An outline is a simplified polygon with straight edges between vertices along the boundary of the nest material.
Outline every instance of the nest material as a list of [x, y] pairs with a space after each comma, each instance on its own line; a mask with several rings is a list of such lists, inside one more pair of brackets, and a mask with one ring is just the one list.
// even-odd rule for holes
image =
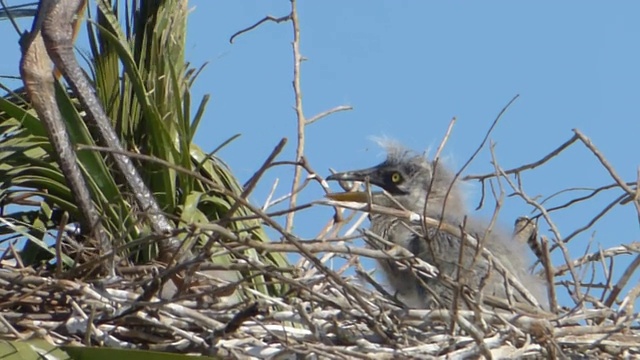
[[[618, 309], [578, 307], [570, 311], [544, 315], [514, 311], [494, 310], [478, 307], [472, 311], [424, 310], [406, 309], [381, 287], [363, 287], [363, 280], [375, 283], [362, 268], [356, 255], [326, 255], [318, 262], [305, 260], [305, 270], [292, 277], [271, 276], [286, 282], [290, 291], [280, 297], [272, 297], [252, 291], [249, 281], [230, 282], [206, 275], [214, 265], [201, 264], [197, 273], [180, 278], [186, 290], [175, 291], [171, 300], [160, 300], [160, 292], [145, 300], [149, 285], [158, 282], [165, 269], [158, 265], [120, 267], [123, 278], [111, 283], [96, 279], [68, 279], [57, 277], [54, 272], [20, 268], [15, 261], [4, 261], [0, 270], [1, 300], [0, 326], [6, 339], [23, 339], [38, 335], [57, 345], [68, 344], [131, 348], [221, 356], [225, 358], [307, 358], [311, 359], [368, 358], [382, 359], [409, 358], [630, 358], [640, 356], [640, 334], [637, 327], [637, 313], [626, 312], [634, 307], [622, 306]], [[321, 264], [334, 256], [346, 257], [347, 263], [338, 273]], [[239, 262], [228, 268], [274, 273], [257, 263]], [[304, 244], [309, 254], [319, 252], [314, 243]], [[357, 276], [341, 276], [350, 267], [355, 269]], [[227, 243], [229, 249], [247, 245]], [[238, 294], [253, 294], [253, 300]]]

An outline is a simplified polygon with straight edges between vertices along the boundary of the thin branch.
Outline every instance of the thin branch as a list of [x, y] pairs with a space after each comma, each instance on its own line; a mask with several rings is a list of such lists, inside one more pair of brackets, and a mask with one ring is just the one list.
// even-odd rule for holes
[[[640, 189], [634, 190], [627, 185], [617, 173], [611, 164], [607, 160], [604, 155], [600, 152], [598, 148], [593, 145], [590, 139], [583, 134], [577, 129], [573, 130], [576, 135], [591, 152], [595, 155], [602, 165], [609, 173], [610, 175], [622, 189], [626, 192], [628, 196], [634, 199], [638, 199], [638, 193]], [[638, 220], [640, 221], [640, 201], [634, 201], [635, 208], [638, 214]]]
[[[246, 183], [240, 197], [247, 198], [254, 189], [260, 179], [276, 158], [282, 151], [287, 142], [287, 138], [282, 138], [272, 151], [263, 164]], [[228, 216], [232, 216], [238, 207], [237, 203], [230, 208], [228, 212]]]
[[569, 271], [575, 285], [575, 293], [578, 298], [582, 297], [582, 293], [579, 287], [579, 278], [571, 262], [571, 258], [558, 228], [552, 220], [547, 210], [536, 201], [532, 199], [525, 193], [523, 189], [517, 187], [504, 171], [501, 170], [499, 176], [502, 176], [516, 193], [519, 196], [528, 204], [534, 206], [541, 214], [549, 226], [556, 239], [556, 243], [561, 250], [563, 256], [566, 264], [568, 265]]
[[[579, 188], [566, 189], [558, 192], [547, 197], [541, 201], [541, 205], [547, 202], [553, 197], [561, 193], [569, 191], [585, 191], [590, 190], [590, 193], [586, 195], [572, 199], [563, 204], [551, 207], [547, 209], [550, 213], [561, 209], [570, 207], [571, 205], [579, 203], [592, 198], [601, 192], [620, 187], [615, 183], [606, 185], [599, 187], [595, 189]], [[619, 203], [623, 204], [624, 200]], [[631, 182], [627, 184], [632, 184]]]
[[[295, 98], [295, 108], [297, 120], [297, 143], [295, 161], [300, 162], [303, 157], [305, 144], [305, 128], [306, 120], [304, 114], [302, 103], [301, 74], [301, 64], [303, 60], [300, 50], [300, 30], [297, 11], [297, 4], [296, 0], [291, 0], [291, 11], [290, 18], [292, 23], [293, 35], [293, 40], [292, 44], [293, 52], [293, 82], [292, 82]], [[295, 207], [297, 198], [297, 194], [296, 189], [300, 180], [301, 174], [300, 167], [295, 167], [292, 183], [292, 188], [290, 200], [290, 207]], [[285, 228], [286, 232], [290, 232], [293, 227], [294, 213], [290, 213], [287, 215]]]
[[434, 159], [439, 159], [442, 152], [450, 136], [454, 126], [457, 121], [457, 117], [453, 117], [449, 123], [447, 130], [440, 143], [435, 154]]
[[541, 260], [544, 268], [544, 275], [546, 282], [548, 294], [549, 306], [550, 311], [554, 313], [558, 312], [557, 295], [556, 290], [554, 284], [554, 271], [550, 255], [548, 240], [545, 236], [542, 236], [540, 240], [540, 246], [542, 258]]
[[274, 22], [279, 24], [279, 23], [291, 20], [292, 18], [292, 14], [290, 14], [285, 16], [278, 18], [268, 15], [267, 16], [256, 23], [235, 33], [230, 37], [229, 42], [232, 43], [236, 37], [240, 35], [250, 31], [256, 28], [262, 24], [269, 21]]
[[[580, 227], [575, 230], [570, 234], [563, 239], [563, 243], [567, 243], [579, 234], [585, 231], [591, 227], [601, 218], [607, 213], [615, 207], [626, 195], [622, 195], [612, 201], [603, 208], [591, 219], [584, 225]], [[554, 250], [556, 246], [552, 246], [551, 251]]]
[[625, 270], [623, 274], [618, 281], [610, 293], [608, 298], [606, 299], [604, 303], [607, 307], [611, 307], [624, 287], [626, 286], [629, 281], [631, 277], [640, 265], [640, 255], [637, 255], [631, 263]]
[[[570, 146], [570, 145], [578, 140], [578, 138], [575, 134], [573, 137], [552, 151], [541, 159], [537, 161], [520, 166], [512, 169], [506, 170], [503, 172], [508, 175], [519, 173], [523, 171], [533, 169], [545, 163], [557, 155]], [[464, 177], [463, 180], [483, 180], [497, 176], [494, 172], [481, 175], [469, 175]]]
[[[612, 258], [621, 255], [629, 255], [635, 253], [640, 253], [640, 242], [632, 242], [632, 243], [625, 245], [615, 247], [604, 250], [591, 253], [576, 259], [572, 261], [572, 267], [579, 267], [591, 262], [599, 261], [604, 258]], [[563, 265], [555, 268], [554, 276], [561, 276], [570, 269], [567, 265]]]
[[[494, 120], [489, 128], [486, 132], [483, 139], [476, 149], [455, 175], [453, 180], [447, 191], [445, 198], [446, 199], [449, 197], [450, 193], [453, 189], [455, 182], [475, 158], [485, 145], [494, 129], [504, 114], [508, 109], [517, 99], [520, 96], [517, 94], [503, 107]], [[443, 217], [445, 211], [445, 207], [443, 205], [442, 214]], [[463, 180], [467, 180], [464, 177]]]
[[348, 111], [353, 110], [353, 107], [349, 106], [341, 105], [328, 110], [318, 114], [310, 118], [311, 119], [306, 120], [305, 125], [309, 125], [323, 118], [335, 113], [344, 111]]
[[62, 238], [64, 234], [66, 225], [68, 224], [69, 216], [68, 212], [64, 211], [58, 227], [55, 241], [56, 275], [59, 279], [61, 277], [62, 273], [63, 262], [62, 257]]

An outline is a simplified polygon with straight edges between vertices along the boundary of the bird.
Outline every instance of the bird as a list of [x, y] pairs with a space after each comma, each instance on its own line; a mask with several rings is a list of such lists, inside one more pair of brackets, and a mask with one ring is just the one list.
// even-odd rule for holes
[[[365, 182], [384, 191], [366, 191], [372, 197], [368, 200], [355, 200], [385, 207], [407, 210], [456, 228], [457, 232], [445, 231], [439, 226], [417, 224], [406, 219], [384, 213], [369, 212], [370, 232], [392, 244], [401, 246], [437, 269], [438, 274], [434, 277], [421, 276], [391, 259], [377, 260], [396, 298], [409, 308], [450, 309], [454, 306], [461, 309], [473, 309], [472, 298], [456, 296], [464, 288], [469, 294], [482, 295], [483, 299], [506, 299], [508, 303], [519, 303], [544, 309], [546, 305], [544, 281], [529, 273], [528, 268], [531, 262], [528, 258], [526, 245], [507, 232], [469, 214], [465, 205], [464, 183], [456, 179], [453, 172], [439, 161], [432, 161], [394, 141], [384, 141], [380, 144], [385, 148], [387, 156], [383, 162], [371, 168], [341, 172], [330, 175], [326, 179], [343, 182]], [[533, 299], [514, 289], [496, 267], [497, 262], [533, 295]], [[482, 245], [482, 249], [463, 239], [462, 233], [472, 235]], [[484, 249], [492, 255], [491, 260], [481, 254]], [[376, 243], [370, 239], [369, 244]]]
[[525, 216], [520, 216], [522, 217], [518, 217], [514, 223], [514, 231], [513, 236], [519, 241], [527, 244], [537, 259], [542, 261], [544, 256], [543, 251], [539, 242], [538, 241], [537, 230], [537, 226], [535, 222], [531, 219]]

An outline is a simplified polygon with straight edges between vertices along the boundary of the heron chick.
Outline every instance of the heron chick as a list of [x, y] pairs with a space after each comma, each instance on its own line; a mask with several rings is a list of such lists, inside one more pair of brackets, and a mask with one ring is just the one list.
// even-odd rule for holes
[[[458, 230], [457, 236], [438, 227], [412, 223], [395, 216], [371, 212], [370, 217], [370, 231], [390, 243], [404, 247], [421, 259], [436, 267], [439, 273], [435, 278], [420, 277], [408, 268], [401, 266], [394, 260], [380, 260], [379, 264], [398, 298], [408, 306], [415, 308], [451, 308], [454, 302], [455, 292], [463, 288], [486, 298], [502, 299], [512, 303], [526, 303], [526, 297], [511, 285], [508, 276], [523, 285], [545, 308], [544, 285], [542, 280], [528, 273], [529, 261], [525, 244], [517, 241], [507, 233], [498, 229], [489, 229], [489, 224], [467, 216], [461, 184], [448, 169], [394, 143], [386, 143], [387, 159], [373, 168], [337, 173], [329, 176], [327, 180], [367, 182], [371, 185], [382, 188], [385, 192], [372, 192], [371, 200], [354, 200], [392, 208], [402, 208], [452, 226]], [[467, 301], [473, 301], [472, 297], [458, 296], [456, 303], [459, 308], [472, 308]], [[470, 235], [477, 240], [476, 245], [462, 238], [461, 233]], [[509, 275], [505, 275], [495, 267], [496, 259]], [[482, 256], [485, 248], [492, 256]]]

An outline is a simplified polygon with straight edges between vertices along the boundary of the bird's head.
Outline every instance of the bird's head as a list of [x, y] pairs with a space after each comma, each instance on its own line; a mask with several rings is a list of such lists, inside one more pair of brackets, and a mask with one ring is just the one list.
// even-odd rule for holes
[[[343, 172], [330, 175], [326, 180], [367, 182], [384, 190], [407, 209], [422, 214], [425, 202], [428, 198], [428, 212], [442, 211], [442, 207], [445, 197], [449, 191], [446, 209], [453, 211], [462, 211], [462, 195], [458, 185], [454, 183], [454, 177], [452, 173], [441, 165], [437, 165], [423, 156], [406, 149], [398, 144], [384, 144], [387, 151], [387, 157], [382, 163], [370, 168]], [[328, 196], [332, 199], [361, 202], [367, 202], [366, 192], [351, 192]], [[372, 202], [387, 206], [392, 206], [380, 192], [373, 192]], [[449, 189], [453, 183], [453, 188]]]

